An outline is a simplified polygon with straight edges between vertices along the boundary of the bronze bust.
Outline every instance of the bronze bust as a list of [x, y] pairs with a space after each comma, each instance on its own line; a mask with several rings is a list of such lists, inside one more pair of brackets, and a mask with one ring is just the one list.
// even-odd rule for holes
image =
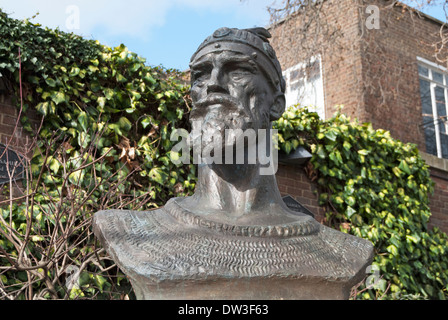
[[[268, 41], [270, 34], [265, 28], [243, 29], [220, 28], [202, 43], [191, 59], [191, 96], [194, 104], [189, 119], [200, 134], [192, 137], [193, 148], [201, 149], [197, 183], [194, 196], [170, 199], [163, 208], [148, 212], [109, 210], [96, 213], [94, 217], [94, 231], [119, 267], [130, 279], [138, 299], [326, 299], [347, 298], [351, 287], [362, 279], [373, 256], [373, 247], [368, 241], [325, 227], [308, 215], [291, 211], [282, 200], [273, 172], [266, 174], [257, 153], [249, 154], [250, 144], [244, 133], [250, 130], [257, 133], [271, 128], [271, 121], [278, 119], [284, 111], [285, 105], [284, 91], [285, 85], [280, 66], [275, 53]], [[257, 139], [257, 148], [267, 146], [267, 153], [273, 152], [269, 142], [258, 143], [264, 139]], [[213, 155], [215, 160], [219, 151], [223, 161], [206, 161], [205, 155]], [[235, 157], [238, 152], [243, 152], [239, 162]]]

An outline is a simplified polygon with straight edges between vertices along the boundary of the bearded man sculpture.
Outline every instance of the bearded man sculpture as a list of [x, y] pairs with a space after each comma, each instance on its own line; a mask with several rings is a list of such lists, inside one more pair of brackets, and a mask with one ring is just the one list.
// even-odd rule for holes
[[[244, 141], [243, 162], [203, 161], [198, 166], [198, 179], [194, 196], [170, 199], [163, 208], [152, 211], [128, 211], [112, 210], [97, 212], [94, 217], [94, 232], [121, 270], [129, 277], [138, 299], [348, 299], [351, 287], [363, 279], [366, 269], [373, 257], [373, 248], [370, 242], [323, 226], [308, 215], [291, 211], [284, 203], [279, 192], [274, 174], [263, 173], [259, 153], [255, 157], [247, 155], [250, 147], [243, 133], [248, 130], [257, 131], [271, 129], [271, 121], [278, 119], [285, 110], [285, 84], [276, 54], [268, 42], [269, 33], [265, 28], [243, 29], [220, 28], [203, 42], [191, 59], [191, 95], [193, 102], [190, 119], [199, 135], [191, 137], [193, 146], [202, 150], [200, 156], [204, 161], [204, 152], [213, 144], [215, 157], [218, 149], [223, 152], [223, 160], [236, 157], [226, 157], [231, 149], [233, 154], [238, 153], [238, 141]], [[269, 143], [257, 143], [258, 148], [265, 145], [269, 154], [274, 153]], [[230, 130], [235, 134], [225, 135]]]

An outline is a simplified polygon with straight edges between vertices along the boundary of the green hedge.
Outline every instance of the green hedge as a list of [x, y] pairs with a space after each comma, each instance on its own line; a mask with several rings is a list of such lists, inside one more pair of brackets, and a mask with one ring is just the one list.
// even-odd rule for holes
[[370, 124], [353, 122], [340, 112], [327, 121], [320, 120], [316, 113], [309, 112], [305, 109], [290, 109], [274, 124], [280, 133], [279, 140], [281, 149], [288, 153], [299, 146], [305, 146], [312, 154], [312, 173], [319, 188], [319, 203], [327, 208], [326, 218], [327, 224], [342, 231], [370, 240], [375, 246], [374, 270], [378, 270], [382, 278], [372, 289], [363, 291], [362, 298], [414, 298], [445, 299], [448, 295], [448, 256], [447, 235], [436, 228], [429, 230], [427, 226], [430, 215], [429, 200], [434, 184], [431, 179], [428, 167], [414, 144], [405, 144], [392, 138], [389, 132], [384, 130], [374, 130]]
[[[195, 188], [195, 165], [176, 166], [170, 160], [170, 151], [174, 143], [168, 138], [174, 128], [188, 128], [188, 87], [179, 82], [183, 75], [177, 71], [145, 65], [146, 60], [131, 52], [123, 45], [111, 48], [73, 34], [43, 28], [30, 22], [12, 19], [0, 10], [0, 71], [6, 86], [17, 99], [16, 104], [21, 110], [22, 126], [33, 135], [40, 122], [26, 117], [34, 112], [44, 119], [36, 137], [36, 146], [27, 167], [31, 169], [23, 186], [31, 196], [1, 208], [0, 241], [0, 275], [4, 291], [8, 292], [10, 298], [30, 298], [34, 295], [40, 298], [95, 297], [107, 298], [120, 296], [119, 285], [124, 282], [121, 274], [112, 279], [108, 263], [103, 253], [100, 264], [85, 264], [98, 252], [89, 224], [91, 215], [98, 210], [110, 208], [137, 209], [152, 209], [164, 204], [170, 197], [188, 194]], [[68, 265], [83, 266], [81, 288], [67, 292], [65, 283], [69, 273], [64, 271]], [[19, 99], [21, 84], [23, 100]]]

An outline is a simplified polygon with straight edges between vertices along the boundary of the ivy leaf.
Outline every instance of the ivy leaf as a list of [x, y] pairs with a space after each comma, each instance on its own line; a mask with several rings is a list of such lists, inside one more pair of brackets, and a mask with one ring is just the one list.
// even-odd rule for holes
[[36, 107], [36, 110], [41, 114], [45, 116], [48, 114], [49, 102], [43, 102], [39, 103]]
[[86, 112], [83, 111], [79, 114], [78, 119], [78, 123], [80, 124], [83, 131], [87, 131], [88, 125], [88, 114], [87, 116]]
[[39, 82], [40, 78], [36, 76], [28, 76], [27, 79], [30, 83], [35, 84], [39, 84]]
[[116, 78], [117, 82], [123, 83], [127, 82], [127, 80], [123, 75], [119, 74], [117, 74]]
[[121, 128], [125, 130], [125, 131], [129, 131], [132, 127], [132, 123], [125, 117], [121, 117], [118, 122]]
[[90, 83], [90, 88], [93, 92], [97, 92], [101, 90], [102, 89], [101, 85], [98, 81], [94, 81]]
[[399, 163], [401, 164], [397, 167], [409, 175], [413, 174], [412, 173], [406, 161], [404, 160], [403, 160]]
[[100, 70], [99, 69], [99, 68], [93, 65], [89, 65], [91, 66], [88, 66], [88, 69], [90, 72], [92, 74]]
[[149, 173], [149, 177], [154, 181], [162, 185], [164, 184], [164, 182], [168, 176], [162, 169], [158, 167], [155, 167], [151, 169]]
[[289, 154], [290, 153], [292, 149], [292, 145], [291, 145], [290, 141], [286, 141], [284, 145], [284, 152], [285, 150], [286, 154]]
[[144, 77], [144, 81], [145, 80], [152, 84], [153, 85], [157, 83], [157, 82], [153, 76], [148, 72], [147, 72]]
[[348, 206], [346, 210], [347, 217], [349, 218], [354, 214], [356, 213], [356, 209], [355, 211], [352, 207]]
[[115, 135], [122, 136], [123, 136], [123, 132], [121, 131], [120, 126], [119, 124], [110, 124], [109, 123], [108, 128], [112, 130], [117, 134]]
[[337, 133], [333, 130], [330, 130], [326, 132], [325, 135], [326, 138], [332, 141], [335, 141], [337, 137]]
[[45, 81], [47, 84], [48, 85], [51, 87], [56, 87], [56, 80], [55, 80], [51, 78], [46, 78]]
[[150, 117], [148, 116], [144, 118], [141, 121], [141, 123], [144, 129], [145, 127], [145, 130], [147, 126], [149, 126], [152, 122]]
[[343, 147], [346, 151], [350, 151], [352, 147], [352, 146], [348, 141], [344, 141], [343, 143]]
[[401, 176], [403, 173], [400, 169], [399, 167], [395, 167], [393, 168], [392, 169], [393, 173], [398, 177], [402, 177]]
[[139, 100], [141, 98], [141, 94], [136, 91], [130, 91], [131, 95], [133, 96], [135, 100]]
[[99, 63], [98, 59], [94, 59], [89, 61], [91, 62], [93, 66], [97, 67], [99, 64]]
[[369, 150], [361, 149], [363, 150], [358, 150], [358, 154], [363, 156], [367, 156], [370, 152]]
[[59, 91], [58, 92], [54, 92], [51, 94], [51, 98], [56, 105], [60, 104], [61, 103], [66, 101], [66, 97], [64, 93]]
[[390, 245], [385, 249], [394, 256], [398, 255], [398, 250], [396, 246], [392, 244]]
[[106, 97], [99, 97], [97, 100], [98, 105], [98, 109], [100, 112], [104, 112], [105, 111], [104, 109], [106, 101]]
[[134, 72], [140, 69], [141, 68], [141, 64], [139, 63], [134, 63], [130, 68], [129, 70], [132, 72]]
[[80, 68], [76, 67], [72, 67], [69, 73], [70, 78], [71, 77], [74, 77], [78, 75], [79, 75], [80, 72]]
[[105, 88], [103, 91], [104, 94], [107, 99], [110, 100], [114, 97], [114, 90], [109, 88]]
[[322, 145], [318, 145], [317, 147], [317, 151], [316, 154], [320, 157], [318, 158], [325, 159], [326, 155], [325, 151]]
[[49, 167], [53, 172], [54, 173], [56, 174], [58, 171], [60, 167], [60, 162], [56, 159], [52, 158], [50, 163]]

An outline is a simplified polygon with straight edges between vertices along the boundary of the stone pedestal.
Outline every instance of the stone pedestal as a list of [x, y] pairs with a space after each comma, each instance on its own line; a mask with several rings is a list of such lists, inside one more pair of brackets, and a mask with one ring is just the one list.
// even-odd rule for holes
[[363, 280], [367, 266], [372, 263], [373, 247], [370, 242], [321, 225], [310, 216], [299, 222], [282, 225], [252, 226], [230, 225], [207, 220], [183, 209], [178, 203], [179, 197], [170, 200], [164, 208], [147, 212], [111, 210], [98, 212], [94, 217], [94, 228], [95, 234], [120, 268], [130, 279], [138, 299], [277, 299], [348, 299], [351, 287]]
[[137, 299], [142, 300], [344, 300], [349, 298], [352, 283], [343, 281], [333, 281], [321, 278], [317, 278], [271, 277], [267, 277], [216, 279], [209, 277], [199, 280], [164, 280], [157, 282], [152, 279], [144, 277], [136, 277], [131, 279]]

